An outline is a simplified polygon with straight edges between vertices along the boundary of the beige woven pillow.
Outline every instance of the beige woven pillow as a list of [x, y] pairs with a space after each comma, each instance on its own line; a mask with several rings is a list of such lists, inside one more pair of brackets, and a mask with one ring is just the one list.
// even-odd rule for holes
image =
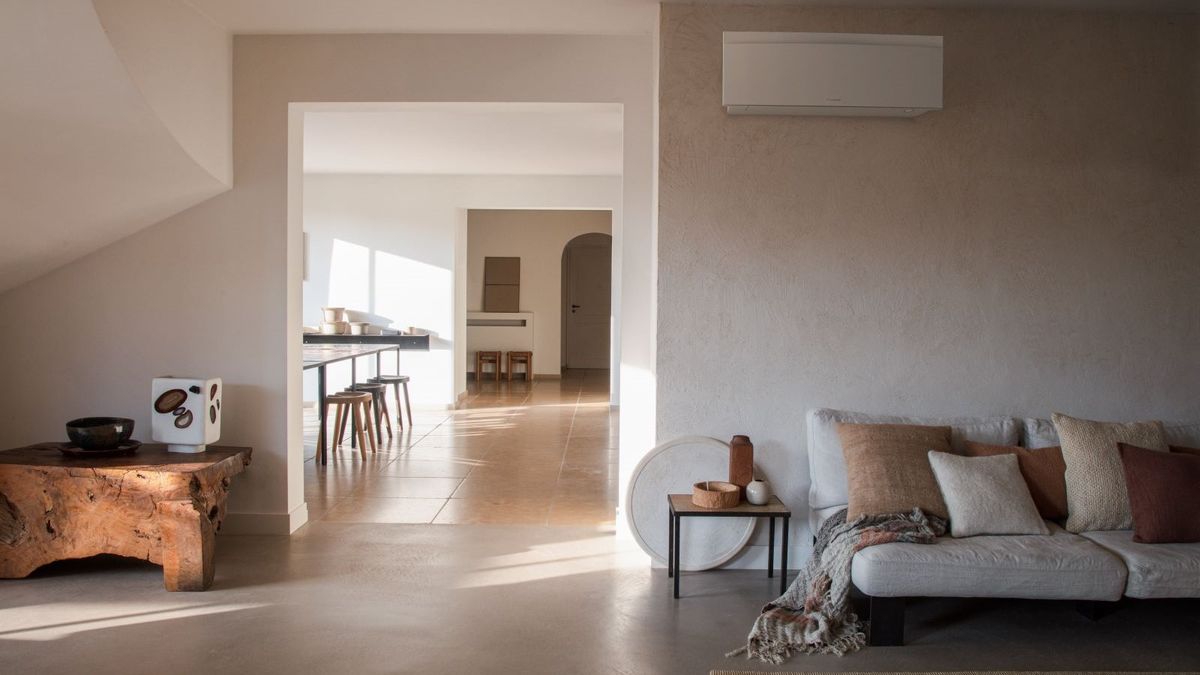
[[938, 427], [890, 424], [852, 424], [840, 423], [837, 428], [847, 468], [849, 502], [847, 520], [852, 521], [861, 516], [911, 512], [915, 508], [921, 508], [925, 513], [947, 518], [948, 512], [928, 459], [928, 451], [951, 452], [951, 427]]
[[1168, 451], [1162, 423], [1158, 421], [1115, 423], [1091, 421], [1054, 413], [1053, 422], [1058, 434], [1066, 467], [1065, 476], [1069, 514], [1065, 526], [1068, 531], [1077, 533], [1090, 531], [1131, 529], [1133, 525], [1130, 503], [1117, 443], [1125, 443], [1163, 452]]

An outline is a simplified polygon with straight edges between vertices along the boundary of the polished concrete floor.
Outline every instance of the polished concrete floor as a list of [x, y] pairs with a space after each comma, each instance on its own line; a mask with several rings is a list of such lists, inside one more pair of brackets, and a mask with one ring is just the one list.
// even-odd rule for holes
[[[105, 558], [51, 564], [28, 579], [0, 581], [0, 674], [84, 673], [100, 674], [189, 673], [684, 674], [720, 669], [781, 670], [723, 654], [741, 645], [759, 609], [777, 593], [777, 583], [761, 572], [717, 571], [684, 574], [680, 600], [673, 600], [664, 570], [651, 567], [634, 544], [614, 534], [615, 422], [607, 407], [606, 374], [575, 373], [560, 381], [474, 386], [467, 411], [420, 414], [417, 425], [365, 462], [346, 448], [327, 467], [306, 466], [311, 522], [291, 537], [218, 536], [215, 586], [205, 593], [166, 593], [159, 568], [140, 561]], [[796, 657], [782, 669], [797, 671], [1078, 670], [1200, 670], [1200, 606], [1195, 602], [1139, 602], [1093, 624], [1066, 603], [916, 601], [910, 610], [907, 647], [867, 649], [845, 657]]]
[[[309, 458], [305, 465], [305, 494], [311, 521], [389, 523], [583, 525], [612, 525], [617, 508], [617, 415], [609, 407], [609, 374], [607, 370], [567, 370], [561, 379], [471, 382], [465, 407], [456, 411], [415, 409], [413, 423], [402, 430], [393, 418], [391, 436], [384, 427], [377, 451], [363, 454], [344, 443], [325, 466]], [[310, 457], [318, 434], [315, 411], [310, 411], [306, 424]]]
[[[614, 537], [606, 528], [523, 525], [400, 525], [319, 521], [290, 537], [219, 536], [216, 583], [208, 593], [164, 593], [158, 568], [139, 561], [104, 559], [55, 564], [28, 579], [0, 582], [0, 673], [175, 673], [541, 673], [704, 674], [714, 668], [773, 669], [722, 654], [740, 644], [760, 606], [778, 589], [759, 572], [720, 571], [685, 574], [682, 599], [672, 600], [665, 572], [649, 567], [634, 546]], [[787, 671], [880, 670], [1200, 670], [1200, 613], [1195, 602], [1138, 603], [1093, 624], [1075, 612], [1070, 603], [926, 601], [915, 603], [910, 613], [907, 647], [869, 649], [844, 657], [793, 657]]]

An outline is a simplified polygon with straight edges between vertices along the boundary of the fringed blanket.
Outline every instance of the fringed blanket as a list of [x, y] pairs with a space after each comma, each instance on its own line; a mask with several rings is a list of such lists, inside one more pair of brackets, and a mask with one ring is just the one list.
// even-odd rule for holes
[[812, 556], [797, 578], [783, 595], [765, 606], [750, 632], [746, 646], [727, 654], [731, 656], [742, 653], [773, 663], [781, 663], [795, 653], [815, 653], [845, 655], [866, 645], [862, 624], [850, 605], [851, 563], [856, 552], [870, 546], [894, 542], [929, 543], [946, 532], [946, 521], [935, 516], [927, 516], [918, 508], [911, 513], [862, 517], [851, 523], [845, 522], [846, 510], [841, 510], [824, 522], [817, 536]]

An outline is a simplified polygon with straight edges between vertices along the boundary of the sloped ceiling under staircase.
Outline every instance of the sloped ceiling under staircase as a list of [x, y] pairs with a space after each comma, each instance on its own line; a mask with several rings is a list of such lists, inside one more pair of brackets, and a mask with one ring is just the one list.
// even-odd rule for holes
[[172, 0], [17, 0], [0, 4], [0, 164], [0, 293], [11, 289], [228, 189], [231, 185], [231, 39], [226, 31], [183, 3]]

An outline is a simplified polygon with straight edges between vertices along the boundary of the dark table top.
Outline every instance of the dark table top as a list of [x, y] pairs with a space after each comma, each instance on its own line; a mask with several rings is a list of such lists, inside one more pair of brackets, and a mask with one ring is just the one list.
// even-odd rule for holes
[[307, 333], [303, 335], [304, 345], [371, 345], [386, 346], [392, 349], [423, 351], [430, 351], [430, 335], [332, 335]]
[[776, 496], [772, 496], [766, 505], [754, 505], [744, 501], [731, 508], [707, 508], [694, 505], [691, 500], [692, 494], [669, 494], [668, 498], [671, 511], [680, 516], [752, 517], [757, 516], [791, 516], [791, 510]]
[[166, 451], [166, 444], [150, 443], [142, 444], [134, 454], [111, 457], [97, 457], [77, 458], [66, 456], [57, 449], [58, 443], [45, 443], [0, 452], [0, 468], [7, 465], [42, 467], [105, 469], [144, 469], [157, 472], [186, 473], [197, 471], [217, 464], [231, 457], [244, 455], [244, 461], [248, 461], [252, 452], [250, 447], [219, 446], [211, 445], [203, 453], [173, 453]]

